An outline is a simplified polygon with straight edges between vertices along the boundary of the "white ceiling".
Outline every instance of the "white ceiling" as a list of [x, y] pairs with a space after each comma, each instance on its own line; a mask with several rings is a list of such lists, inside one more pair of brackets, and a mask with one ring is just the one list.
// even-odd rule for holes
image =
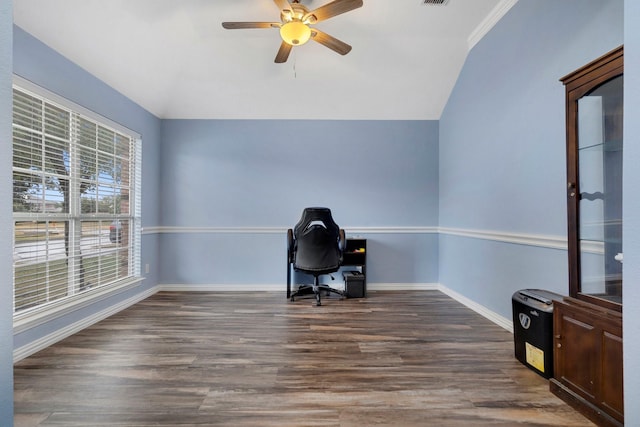
[[[275, 64], [274, 59], [281, 41], [277, 29], [224, 30], [220, 23], [224, 21], [279, 21], [279, 11], [272, 0], [14, 0], [14, 23], [160, 118], [245, 119], [400, 119], [419, 120], [438, 119], [470, 49], [517, 0], [451, 0], [445, 5], [425, 5], [422, 0], [363, 0], [365, 6], [316, 24], [317, 28], [351, 45], [354, 49], [344, 57], [313, 41], [295, 48], [285, 64]], [[326, 4], [330, 0], [301, 0], [309, 10]]]

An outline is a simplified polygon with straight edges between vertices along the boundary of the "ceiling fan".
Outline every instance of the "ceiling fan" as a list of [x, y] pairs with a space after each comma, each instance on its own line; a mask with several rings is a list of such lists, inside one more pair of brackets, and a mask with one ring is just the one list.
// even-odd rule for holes
[[299, 46], [311, 39], [344, 56], [352, 50], [351, 46], [317, 29], [309, 26], [363, 6], [363, 0], [336, 0], [310, 11], [297, 0], [273, 0], [280, 10], [280, 22], [223, 22], [222, 26], [226, 29], [276, 28], [280, 30], [282, 42], [275, 59], [276, 64], [286, 62], [293, 46]]

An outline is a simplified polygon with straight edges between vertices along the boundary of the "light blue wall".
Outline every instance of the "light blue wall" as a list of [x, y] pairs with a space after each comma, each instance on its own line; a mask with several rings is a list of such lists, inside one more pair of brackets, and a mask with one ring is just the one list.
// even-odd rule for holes
[[[360, 229], [357, 233], [369, 239], [369, 282], [402, 283], [437, 282], [437, 235], [430, 233], [397, 233], [398, 227], [436, 227], [438, 222], [438, 122], [432, 121], [190, 120], [165, 120], [163, 124], [162, 161], [162, 226], [177, 228], [177, 232], [162, 234], [160, 283], [175, 284], [285, 283], [286, 228], [294, 226], [305, 206], [326, 206], [332, 209], [336, 222], [348, 231]], [[214, 227], [260, 228], [258, 232], [224, 233], [207, 230]], [[385, 233], [363, 235], [368, 227], [382, 227]], [[200, 233], [179, 232], [189, 227], [202, 228]], [[399, 263], [388, 263], [386, 259], [398, 259]], [[272, 234], [270, 227], [281, 231]]]
[[[624, 238], [624, 359], [625, 425], [640, 425], [640, 408], [637, 403], [640, 393], [640, 288], [636, 286], [640, 281], [640, 200], [635, 191], [640, 179], [640, 122], [634, 119], [640, 116], [640, 3], [636, 0], [538, 0], [532, 1], [520, 0], [511, 10], [473, 50], [468, 58], [440, 122], [440, 225], [445, 227], [504, 231], [529, 234], [566, 236], [564, 90], [558, 79], [625, 42], [625, 73]], [[567, 293], [566, 251], [516, 245], [445, 235], [440, 236], [440, 282], [505, 316], [510, 317], [510, 296], [516, 290], [535, 286]]]
[[12, 282], [8, 278], [12, 277], [12, 206], [7, 201], [12, 199], [12, 147], [11, 143], [12, 93], [12, 21], [13, 17], [12, 0], [0, 0], [0, 199], [6, 202], [0, 204], [0, 279], [0, 335], [0, 420], [13, 420], [13, 295]]
[[164, 120], [163, 125], [162, 162], [162, 226], [288, 226], [297, 221], [304, 206], [325, 206], [336, 207], [334, 214], [344, 226], [404, 226], [437, 225], [437, 199], [438, 125], [436, 121], [325, 121], [293, 120]]
[[[143, 145], [143, 185], [142, 198], [143, 226], [159, 224], [159, 172], [160, 120], [99, 80], [45, 45], [15, 25], [13, 30], [13, 69], [14, 73], [78, 104], [110, 119], [142, 135]], [[146, 280], [136, 287], [118, 295], [77, 311], [51, 322], [18, 334], [14, 338], [14, 347], [18, 348], [55, 331], [129, 298], [152, 287], [157, 284], [158, 250], [158, 237], [154, 235], [144, 235], [142, 243], [142, 263], [151, 265]], [[10, 154], [1, 158], [11, 159]], [[9, 154], [12, 148], [7, 144]], [[10, 272], [4, 277], [12, 277]], [[11, 238], [2, 241], [12, 242]]]
[[[440, 121], [440, 226], [452, 228], [566, 238], [566, 186], [564, 88], [559, 79], [577, 68], [611, 50], [623, 43], [623, 0], [520, 0], [470, 52]], [[566, 294], [568, 290], [567, 250], [495, 242], [442, 234], [440, 238], [440, 283], [470, 298], [507, 318], [511, 318], [511, 296], [517, 289], [542, 288]]]
[[624, 112], [625, 116], [624, 127], [624, 144], [623, 187], [624, 207], [623, 217], [624, 253], [623, 278], [625, 285], [623, 297], [624, 309], [623, 316], [624, 356], [625, 421], [628, 426], [640, 426], [640, 406], [637, 402], [640, 398], [640, 250], [640, 198], [637, 191], [640, 180], [640, 122], [640, 49], [640, 3], [636, 0], [625, 0], [625, 53]]

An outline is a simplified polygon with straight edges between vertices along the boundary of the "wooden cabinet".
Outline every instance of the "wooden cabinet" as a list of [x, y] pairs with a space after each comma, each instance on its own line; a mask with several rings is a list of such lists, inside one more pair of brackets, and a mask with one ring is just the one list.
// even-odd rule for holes
[[569, 264], [569, 296], [621, 312], [623, 287], [622, 280], [622, 203], [623, 133], [623, 48], [620, 47], [561, 79], [565, 86], [566, 94], [567, 211]]
[[622, 250], [623, 86], [623, 47], [619, 47], [561, 79], [566, 89], [567, 215], [568, 232], [569, 297], [554, 304], [554, 377], [550, 381], [551, 390], [597, 424], [607, 426], [623, 426], [623, 380], [622, 295], [623, 291], [622, 268], [623, 255]]
[[599, 425], [612, 426], [623, 426], [623, 386], [622, 351], [622, 318], [620, 312], [604, 308], [569, 297], [554, 303], [554, 377], [550, 381], [551, 390]]

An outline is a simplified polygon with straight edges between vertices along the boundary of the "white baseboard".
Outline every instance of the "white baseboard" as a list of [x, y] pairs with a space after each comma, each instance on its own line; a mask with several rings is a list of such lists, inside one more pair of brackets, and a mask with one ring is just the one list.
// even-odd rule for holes
[[[513, 327], [512, 320], [504, 317], [458, 293], [438, 283], [367, 283], [367, 291], [435, 290], [440, 291], [508, 331], [513, 333]], [[157, 291], [194, 292], [223, 292], [234, 291], [238, 292], [249, 291], [283, 291], [287, 290], [283, 284], [203, 284], [196, 285], [176, 284], [163, 284], [156, 287]]]
[[438, 289], [453, 299], [457, 301], [501, 327], [512, 333], [513, 333], [513, 323], [511, 319], [508, 319], [494, 312], [457, 292], [450, 289], [443, 285], [439, 285]]
[[[255, 291], [286, 291], [286, 285], [280, 284], [161, 284], [156, 287], [156, 291], [189, 292], [232, 292]], [[391, 290], [439, 290], [440, 285], [437, 283], [367, 283], [367, 289], [372, 291]], [[343, 283], [337, 280], [336, 284]]]
[[513, 324], [511, 319], [508, 319], [456, 292], [439, 283], [372, 283], [367, 285], [367, 290], [375, 291], [400, 290], [437, 290], [445, 294], [499, 326], [513, 333]]
[[101, 311], [80, 320], [43, 337], [33, 341], [21, 347], [14, 349], [13, 354], [14, 363], [19, 361], [64, 339], [90, 326], [115, 314], [156, 293], [157, 289], [151, 288], [132, 297]]
[[261, 291], [286, 291], [286, 284], [278, 283], [280, 284], [162, 284], [157, 286], [156, 289], [159, 293], [161, 291], [174, 292], [238, 292]]
[[439, 290], [439, 283], [367, 283], [367, 291], [392, 291], [399, 290], [397, 291], [408, 290]]

